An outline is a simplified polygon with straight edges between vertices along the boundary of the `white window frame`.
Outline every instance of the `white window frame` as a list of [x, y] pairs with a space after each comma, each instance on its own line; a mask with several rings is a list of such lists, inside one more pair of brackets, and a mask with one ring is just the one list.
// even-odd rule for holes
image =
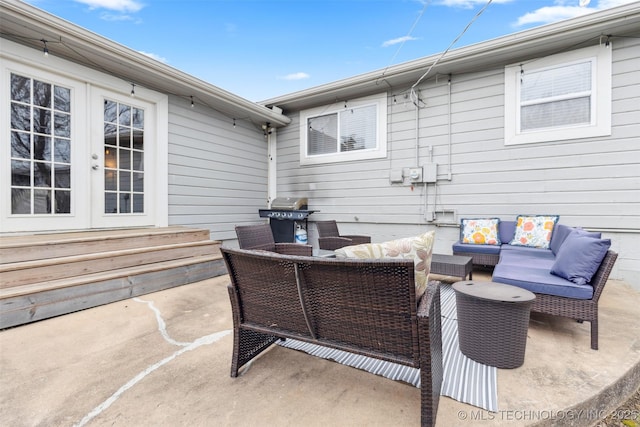
[[[327, 106], [318, 107], [300, 111], [300, 165], [311, 165], [382, 158], [387, 157], [387, 94], [383, 93], [344, 102], [340, 102]], [[308, 119], [316, 117], [344, 112], [352, 108], [368, 106], [376, 106], [377, 123], [376, 128], [376, 144], [375, 148], [315, 155], [309, 155], [307, 142], [308, 130]]]
[[[606, 46], [604, 44], [546, 57], [524, 63], [513, 64], [505, 67], [505, 145], [511, 145], [559, 141], [583, 138], [610, 136], [611, 132], [612, 66], [612, 45]], [[591, 101], [591, 117], [589, 123], [551, 127], [522, 131], [520, 127], [521, 95], [521, 78], [525, 79], [528, 72], [540, 71], [583, 62], [590, 62], [592, 66], [592, 84], [590, 93]]]

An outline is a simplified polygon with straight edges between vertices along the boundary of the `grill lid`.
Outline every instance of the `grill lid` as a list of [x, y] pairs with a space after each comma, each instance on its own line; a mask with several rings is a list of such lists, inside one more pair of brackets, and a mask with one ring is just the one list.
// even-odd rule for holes
[[307, 209], [308, 202], [306, 197], [277, 197], [272, 201], [271, 205], [271, 209], [290, 210], [300, 210]]

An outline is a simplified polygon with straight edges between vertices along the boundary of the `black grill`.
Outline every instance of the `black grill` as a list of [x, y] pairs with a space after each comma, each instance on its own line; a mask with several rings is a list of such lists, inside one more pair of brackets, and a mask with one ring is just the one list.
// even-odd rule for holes
[[295, 242], [295, 235], [296, 227], [299, 223], [307, 230], [307, 221], [309, 216], [316, 211], [307, 209], [307, 198], [296, 198], [290, 197], [288, 198], [276, 198], [272, 203], [271, 209], [259, 209], [259, 216], [263, 218], [268, 218], [275, 242], [278, 243], [289, 243]]

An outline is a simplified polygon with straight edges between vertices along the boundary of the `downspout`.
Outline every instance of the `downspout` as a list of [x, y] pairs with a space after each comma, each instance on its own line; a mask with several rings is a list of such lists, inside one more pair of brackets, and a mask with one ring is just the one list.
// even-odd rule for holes
[[419, 107], [420, 105], [419, 92], [418, 90], [415, 103], [415, 161], [414, 166], [419, 168]]
[[448, 82], [448, 133], [447, 137], [448, 139], [448, 165], [447, 172], [448, 170], [447, 178], [450, 182], [452, 179], [452, 140], [451, 131], [452, 127], [451, 102], [451, 75], [449, 75]]
[[268, 162], [267, 177], [267, 199], [268, 205], [270, 208], [272, 202], [277, 196], [277, 132], [276, 128], [269, 128], [267, 123], [267, 129], [265, 130], [265, 134], [267, 141], [267, 158]]

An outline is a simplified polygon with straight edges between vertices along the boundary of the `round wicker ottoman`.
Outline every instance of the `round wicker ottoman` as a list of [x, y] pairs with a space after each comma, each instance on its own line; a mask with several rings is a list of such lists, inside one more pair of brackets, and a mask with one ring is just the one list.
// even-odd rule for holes
[[531, 305], [535, 299], [535, 295], [530, 291], [517, 287], [499, 283], [475, 281], [463, 281], [452, 284], [455, 292], [458, 323], [459, 344], [461, 352], [470, 358], [480, 363], [501, 368], [515, 368], [521, 366], [524, 360], [529, 319]]

